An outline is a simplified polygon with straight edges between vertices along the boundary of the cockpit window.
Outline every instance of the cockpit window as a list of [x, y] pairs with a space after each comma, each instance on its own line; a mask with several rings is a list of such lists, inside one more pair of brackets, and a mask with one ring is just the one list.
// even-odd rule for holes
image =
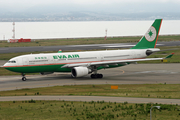
[[8, 63], [16, 63], [16, 61], [8, 61]]

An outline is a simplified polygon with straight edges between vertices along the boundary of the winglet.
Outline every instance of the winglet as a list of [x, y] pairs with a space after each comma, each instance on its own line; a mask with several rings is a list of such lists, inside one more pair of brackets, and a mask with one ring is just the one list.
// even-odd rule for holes
[[165, 57], [165, 59], [170, 58], [175, 54], [173, 53], [171, 53], [171, 54]]
[[58, 52], [58, 53], [62, 53], [62, 52], [61, 48]]

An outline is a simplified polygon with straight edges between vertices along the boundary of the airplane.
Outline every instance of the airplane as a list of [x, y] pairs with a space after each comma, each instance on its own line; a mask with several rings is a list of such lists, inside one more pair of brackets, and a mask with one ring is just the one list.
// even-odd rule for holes
[[120, 50], [108, 50], [98, 51], [76, 52], [68, 52], [64, 53], [60, 51], [61, 52], [55, 53], [51, 53], [31, 54], [18, 56], [11, 59], [6, 63], [2, 66], [6, 69], [15, 72], [21, 73], [22, 75], [22, 80], [25, 81], [27, 80], [25, 76], [26, 73], [39, 73], [43, 75], [48, 74], [50, 74], [56, 72], [71, 72], [71, 76], [75, 78], [82, 77], [87, 76], [85, 75], [91, 74], [91, 78], [103, 78], [103, 74], [100, 74], [96, 71], [103, 69], [105, 69], [119, 67], [127, 65], [138, 62], [139, 61], [160, 60], [166, 59], [172, 57], [174, 53], [171, 54], [166, 57], [162, 58], [145, 58], [155, 52], [161, 51], [160, 50], [160, 49], [155, 47], [158, 39], [160, 29], [162, 21], [162, 19], [156, 19], [145, 34], [135, 46], [130, 49]]

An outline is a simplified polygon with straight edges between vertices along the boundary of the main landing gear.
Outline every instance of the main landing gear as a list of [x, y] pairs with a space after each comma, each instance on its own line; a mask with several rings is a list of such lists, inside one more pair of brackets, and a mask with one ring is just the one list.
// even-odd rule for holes
[[99, 78], [103, 78], [103, 75], [102, 74], [98, 74], [97, 71], [97, 66], [92, 66], [92, 70], [94, 73], [95, 74], [91, 74], [91, 78], [94, 79]]
[[91, 74], [91, 78], [93, 79], [98, 78], [103, 78], [103, 74]]
[[27, 80], [24, 73], [22, 73], [22, 81], [26, 81]]

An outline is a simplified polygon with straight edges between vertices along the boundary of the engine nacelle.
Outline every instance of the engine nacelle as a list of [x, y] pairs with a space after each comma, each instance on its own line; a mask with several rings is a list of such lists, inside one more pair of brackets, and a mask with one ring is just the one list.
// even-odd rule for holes
[[86, 67], [74, 67], [71, 72], [72, 72], [72, 77], [82, 77], [87, 75], [92, 72], [91, 71], [91, 70]]
[[55, 72], [41, 72], [43, 73], [39, 73], [42, 75], [53, 74]]
[[147, 56], [151, 55], [153, 52], [154, 51], [148, 50], [147, 49], [146, 54]]
[[149, 48], [146, 52], [147, 57], [148, 56], [155, 52], [159, 52], [161, 50], [158, 48]]

